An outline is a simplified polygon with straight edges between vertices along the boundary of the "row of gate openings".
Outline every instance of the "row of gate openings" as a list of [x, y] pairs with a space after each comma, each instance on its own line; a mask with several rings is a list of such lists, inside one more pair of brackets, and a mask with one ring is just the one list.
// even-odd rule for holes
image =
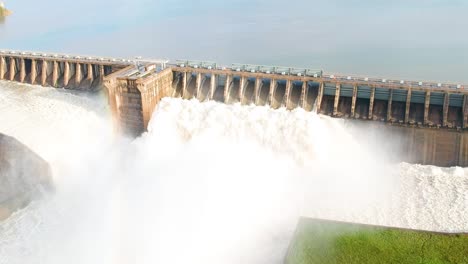
[[[54, 86], [63, 86], [63, 82], [65, 67], [65, 62], [61, 61], [57, 61], [58, 65], [58, 69], [59, 83], [54, 85], [49, 81], [52, 77], [54, 66], [54, 61], [47, 60], [46, 74], [48, 78], [47, 84]], [[5, 57], [5, 61], [6, 71], [5, 78], [8, 78], [10, 70], [10, 64], [11, 60], [15, 60], [15, 80], [19, 81], [20, 76], [21, 64], [21, 59], [12, 57]], [[31, 83], [33, 80], [30, 79], [30, 75], [32, 71], [32, 59], [24, 59], [25, 63], [26, 78], [25, 82]], [[39, 83], [37, 80], [41, 78], [43, 65], [42, 60], [36, 60], [36, 78], [35, 83]], [[74, 82], [76, 71], [76, 63], [69, 63], [69, 67], [70, 71], [69, 75], [70, 81]], [[100, 65], [92, 64], [93, 72], [93, 80], [100, 79]], [[82, 79], [86, 79], [88, 76], [88, 64], [81, 64], [81, 71]], [[112, 73], [114, 71], [112, 66], [104, 65], [104, 74], [105, 76]]]
[[[213, 98], [209, 98], [211, 75], [206, 75], [202, 78], [200, 94], [196, 94], [196, 74], [192, 74], [187, 83], [187, 91], [183, 95], [182, 86], [182, 73], [175, 73], [174, 78], [175, 97], [182, 97], [186, 99], [196, 98], [201, 101], [212, 100], [228, 103], [235, 103], [264, 105], [268, 104], [273, 108], [285, 107], [291, 109], [302, 107], [307, 111], [314, 109], [320, 84], [315, 82], [308, 82], [305, 102], [300, 102], [303, 82], [299, 81], [292, 82], [291, 93], [288, 101], [286, 103], [286, 81], [281, 80], [277, 81], [277, 86], [272, 102], [269, 97], [271, 79], [262, 79], [259, 97], [254, 98], [255, 78], [248, 78], [243, 98], [239, 98], [240, 77], [233, 77], [227, 102], [224, 95], [226, 76], [216, 75], [216, 88]], [[373, 116], [369, 118], [369, 110], [371, 91], [371, 87], [359, 86], [357, 96], [354, 119], [370, 119], [400, 123], [405, 121], [407, 90], [399, 89], [393, 89], [391, 113], [389, 121], [387, 113], [390, 94], [390, 89], [377, 87], [374, 96]], [[445, 93], [431, 92], [428, 122], [428, 126], [443, 126], [443, 109]], [[448, 125], [455, 128], [463, 126], [463, 94], [450, 94], [449, 99]], [[412, 91], [410, 108], [409, 123], [424, 124], [424, 104], [426, 95], [424, 91]], [[336, 115], [350, 118], [353, 90], [353, 86], [341, 84], [340, 99]], [[336, 87], [335, 83], [326, 83], [324, 87], [324, 93], [321, 106], [317, 111], [327, 115], [334, 115], [334, 106]]]

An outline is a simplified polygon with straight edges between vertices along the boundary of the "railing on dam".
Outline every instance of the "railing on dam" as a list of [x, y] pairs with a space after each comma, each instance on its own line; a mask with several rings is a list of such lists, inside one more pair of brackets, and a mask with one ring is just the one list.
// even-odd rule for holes
[[288, 76], [288, 78], [298, 76], [321, 78], [325, 80], [345, 82], [359, 82], [364, 84], [394, 87], [399, 87], [403, 89], [408, 88], [415, 88], [454, 89], [465, 89], [468, 85], [449, 83], [432, 82], [426, 81], [402, 80], [395, 80], [383, 78], [373, 78], [358, 76], [335, 74], [324, 74], [323, 70], [319, 69], [312, 69], [292, 67], [274, 66], [261, 65], [243, 64], [235, 63], [230, 66], [222, 66], [214, 62], [190, 60], [176, 60], [176, 63], [170, 65], [183, 68], [185, 67], [197, 69], [218, 70], [242, 72], [259, 73], [267, 74]]
[[245, 71], [253, 73], [260, 72], [262, 73], [273, 74], [290, 75], [303, 76], [322, 77], [323, 72], [322, 70], [301, 68], [294, 67], [275, 66], [261, 65], [245, 64], [233, 63], [230, 67], [222, 66], [218, 66], [218, 64], [214, 62], [201, 61], [187, 60], [177, 60], [174, 66], [183, 67], [203, 68], [211, 70], [215, 69], [218, 70], [225, 70], [230, 69], [238, 72]]
[[52, 60], [74, 62], [85, 64], [88, 63], [96, 64], [117, 65], [127, 66], [135, 63], [135, 60], [102, 57], [79, 55], [61, 54], [57, 53], [37, 52], [22, 51], [6, 50], [0, 50], [0, 56], [5, 56], [22, 58], [26, 58], [42, 60]]
[[466, 85], [450, 83], [441, 83], [422, 81], [393, 80], [389, 79], [381, 78], [374, 78], [364, 77], [345, 75], [336, 75], [330, 74], [322, 76], [326, 79], [334, 79], [344, 81], [354, 81], [365, 82], [371, 85], [376, 85], [389, 84], [390, 86], [411, 87], [419, 87], [439, 89], [465, 89]]

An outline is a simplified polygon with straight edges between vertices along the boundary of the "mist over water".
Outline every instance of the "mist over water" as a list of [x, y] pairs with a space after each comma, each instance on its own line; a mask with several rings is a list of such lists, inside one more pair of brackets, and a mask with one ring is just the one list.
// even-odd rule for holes
[[202, 103], [195, 100], [163, 99], [153, 115], [148, 132], [136, 140], [114, 137], [105, 102], [98, 97], [91, 98], [54, 89], [0, 82], [0, 132], [15, 136], [49, 161], [54, 172], [57, 191], [45, 199], [32, 204], [0, 224], [0, 263], [261, 263], [281, 263], [299, 217], [304, 216], [439, 231], [468, 231], [468, 171], [463, 168], [444, 168], [405, 164], [387, 164], [383, 154], [380, 159], [376, 148], [368, 148], [357, 132], [350, 133], [345, 121], [309, 113], [299, 109], [292, 111], [262, 107], [218, 104], [214, 102]]

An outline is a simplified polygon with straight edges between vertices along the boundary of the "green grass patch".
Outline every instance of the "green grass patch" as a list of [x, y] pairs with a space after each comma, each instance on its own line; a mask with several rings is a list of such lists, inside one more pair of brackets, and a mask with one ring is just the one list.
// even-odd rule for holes
[[383, 227], [347, 223], [313, 219], [301, 219], [288, 252], [285, 264], [307, 264], [318, 263], [323, 264], [334, 263], [357, 264], [376, 263], [419, 263], [436, 264], [449, 263], [468, 264], [468, 234], [449, 234]]

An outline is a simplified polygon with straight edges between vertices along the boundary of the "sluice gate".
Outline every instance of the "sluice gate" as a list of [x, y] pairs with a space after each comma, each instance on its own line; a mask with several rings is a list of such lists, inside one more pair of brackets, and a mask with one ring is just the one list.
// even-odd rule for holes
[[292, 110], [299, 107], [307, 111], [315, 111], [321, 114], [349, 120], [371, 121], [372, 126], [378, 126], [388, 138], [397, 138], [391, 151], [400, 153], [401, 161], [442, 166], [468, 166], [468, 92], [465, 85], [380, 79], [349, 76], [328, 75], [319, 70], [234, 64], [230, 67], [219, 67], [214, 63], [188, 62], [166, 65], [167, 61], [124, 60], [74, 56], [50, 56], [44, 55], [0, 52], [0, 79], [56, 87], [62, 87], [74, 89], [93, 90], [104, 87], [107, 93], [116, 129], [121, 133], [136, 137], [145, 131], [155, 107], [163, 97], [172, 97], [205, 101], [212, 100], [229, 104], [253, 104], [261, 106], [268, 105], [274, 109], [283, 107]]

